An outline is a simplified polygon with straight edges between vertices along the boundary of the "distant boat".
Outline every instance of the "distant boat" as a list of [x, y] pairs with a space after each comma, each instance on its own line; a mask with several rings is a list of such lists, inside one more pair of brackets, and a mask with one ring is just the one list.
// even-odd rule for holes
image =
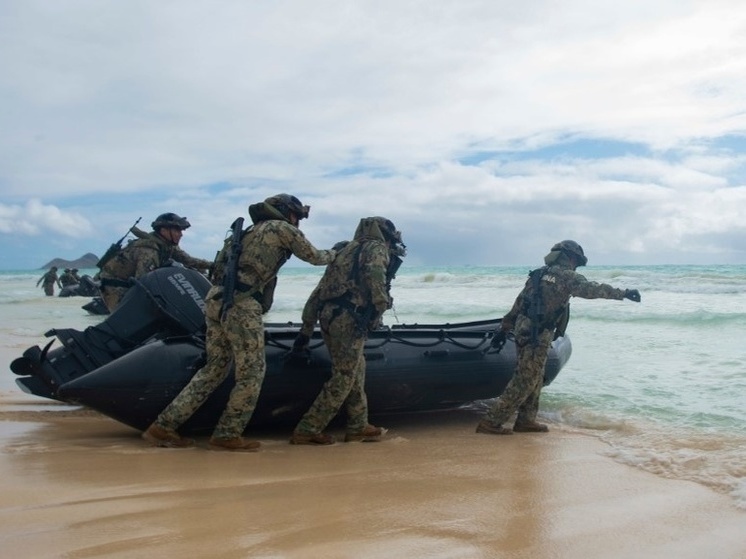
[[59, 293], [58, 297], [70, 297], [74, 296], [95, 297], [100, 295], [99, 286], [88, 274], [82, 276], [79, 283], [75, 283], [62, 287]]
[[[204, 361], [204, 297], [211, 284], [197, 271], [179, 267], [165, 267], [141, 277], [127, 293], [118, 308], [100, 324], [83, 330], [53, 329], [45, 335], [55, 338], [43, 348], [32, 346], [10, 364], [20, 388], [28, 393], [91, 408], [127, 425], [143, 431], [188, 382]], [[386, 414], [456, 408], [470, 402], [499, 396], [513, 375], [516, 359], [515, 345], [510, 339], [500, 353], [490, 346], [500, 319], [449, 324], [397, 325], [372, 331], [366, 344], [366, 389], [371, 417]], [[309, 352], [300, 356], [291, 350], [300, 324], [266, 324], [265, 333], [267, 371], [259, 401], [250, 425], [296, 422], [314, 400], [331, 371], [329, 354], [317, 329], [311, 340]], [[183, 427], [182, 432], [211, 432], [234, 384], [232, 374]], [[545, 385], [553, 381], [572, 354], [570, 338], [566, 337], [554, 341], [545, 370]], [[63, 346], [51, 349], [55, 339]]]

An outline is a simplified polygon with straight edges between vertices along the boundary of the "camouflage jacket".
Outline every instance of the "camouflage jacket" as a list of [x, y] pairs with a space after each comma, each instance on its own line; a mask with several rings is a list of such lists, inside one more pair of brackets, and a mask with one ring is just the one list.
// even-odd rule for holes
[[[237, 280], [241, 287], [241, 291], [235, 294], [235, 300], [254, 295], [261, 294], [264, 301], [262, 305], [265, 313], [271, 306], [278, 271], [293, 254], [304, 261], [314, 265], [322, 265], [330, 263], [334, 258], [334, 251], [316, 249], [306, 238], [301, 230], [284, 219], [269, 219], [255, 224], [243, 233], [241, 253], [238, 262]], [[216, 259], [212, 278], [214, 285], [208, 297], [213, 298], [221, 295], [224, 271], [232, 241], [228, 239]]]
[[101, 271], [101, 278], [126, 280], [132, 277], [138, 278], [151, 271], [169, 264], [171, 260], [178, 262], [187, 267], [205, 271], [211, 266], [211, 262], [191, 256], [176, 245], [168, 242], [156, 233], [152, 232], [133, 240], [113, 258], [106, 263]]
[[[363, 307], [374, 306], [374, 317], [380, 317], [390, 306], [390, 297], [388, 292], [386, 274], [390, 259], [390, 250], [388, 245], [375, 222], [364, 218], [360, 223], [353, 239], [338, 254], [333, 263], [328, 266], [316, 290], [312, 293], [311, 298], [318, 297], [319, 304], [342, 297], [356, 306]], [[304, 309], [303, 322], [310, 318], [309, 309]]]
[[47, 271], [37, 282], [37, 288], [41, 284], [46, 287], [47, 286], [56, 284], [60, 287], [62, 287], [56, 272], [51, 270]]
[[[594, 299], [598, 298], [622, 300], [626, 290], [616, 288], [611, 285], [589, 281], [582, 275], [574, 271], [570, 267], [563, 264], [557, 264], [539, 269], [543, 272], [540, 282], [542, 308], [540, 329], [554, 329], [563, 318], [567, 310], [570, 298], [574, 296], [586, 299]], [[502, 330], [512, 329], [519, 322], [530, 320], [528, 310], [534, 297], [533, 279], [529, 278], [510, 311], [503, 317]]]
[[63, 287], [79, 283], [70, 272], [65, 272], [60, 276], [59, 281], [60, 285]]

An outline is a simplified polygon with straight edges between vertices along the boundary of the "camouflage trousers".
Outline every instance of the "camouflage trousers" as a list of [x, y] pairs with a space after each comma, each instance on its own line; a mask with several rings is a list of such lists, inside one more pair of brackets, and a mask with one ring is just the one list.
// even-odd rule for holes
[[516, 338], [517, 352], [517, 363], [514, 375], [503, 392], [486, 415], [487, 420], [497, 425], [501, 425], [510, 419], [514, 412], [518, 412], [516, 423], [535, 422], [538, 411], [540, 394], [543, 386], [544, 372], [546, 362], [553, 335], [552, 331], [545, 330], [539, 334], [537, 344], [533, 346], [528, 338]]
[[54, 294], [54, 284], [52, 283], [46, 284], [48, 283], [44, 283], [43, 286], [44, 291], [46, 296], [53, 296]]
[[186, 386], [158, 417], [155, 423], [165, 428], [176, 429], [191, 417], [194, 413], [223, 382], [230, 372], [230, 364], [234, 363], [235, 386], [232, 390], [225, 408], [213, 432], [213, 438], [229, 439], [241, 436], [252, 416], [259, 396], [266, 369], [264, 346], [264, 333], [261, 304], [249, 297], [235, 302], [234, 306], [227, 312], [224, 320], [220, 321], [221, 300], [209, 300], [209, 292], [206, 310], [207, 331], [206, 340], [207, 361]]
[[367, 397], [364, 390], [365, 372], [364, 346], [367, 336], [356, 330], [355, 321], [348, 311], [343, 311], [335, 317], [331, 316], [338, 307], [329, 303], [323, 307], [319, 318], [322, 334], [330, 355], [332, 363], [331, 378], [325, 383], [315, 401], [301, 419], [294, 431], [302, 433], [321, 433], [344, 406], [347, 417], [347, 432], [354, 433], [362, 431], [368, 422], [368, 410]]

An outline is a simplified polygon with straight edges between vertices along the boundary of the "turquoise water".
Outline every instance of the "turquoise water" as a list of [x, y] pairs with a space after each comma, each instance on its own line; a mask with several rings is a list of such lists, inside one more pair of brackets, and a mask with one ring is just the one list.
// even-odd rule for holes
[[[565, 428], [592, 433], [609, 443], [609, 453], [615, 460], [667, 477], [691, 480], [732, 496], [737, 505], [746, 509], [746, 375], [744, 341], [746, 330], [746, 266], [605, 266], [580, 269], [588, 279], [642, 291], [642, 302], [573, 299], [571, 306], [571, 321], [567, 332], [573, 342], [573, 357], [554, 383], [543, 391], [541, 413], [546, 419]], [[385, 317], [386, 323], [429, 323], [454, 322], [499, 317], [506, 313], [525, 280], [529, 267], [407, 267], [405, 262], [393, 285], [394, 307]], [[0, 271], [0, 308], [4, 351], [19, 354], [29, 346], [44, 343], [43, 333], [51, 327], [84, 328], [99, 321], [79, 308], [88, 299], [47, 297], [34, 285], [42, 271]], [[267, 321], [298, 321], [303, 303], [322, 273], [319, 268], [287, 266], [282, 270], [273, 308]], [[5, 397], [14, 393], [13, 375], [6, 367], [7, 375], [0, 377], [0, 389]]]

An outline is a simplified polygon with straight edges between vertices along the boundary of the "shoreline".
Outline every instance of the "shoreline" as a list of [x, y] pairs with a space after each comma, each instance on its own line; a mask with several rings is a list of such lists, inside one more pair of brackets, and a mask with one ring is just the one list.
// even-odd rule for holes
[[338, 443], [330, 448], [288, 445], [289, 430], [276, 429], [248, 432], [247, 437], [261, 439], [264, 448], [258, 453], [223, 453], [204, 450], [207, 437], [198, 437], [199, 449], [173, 450], [148, 447], [135, 430], [94, 412], [53, 404], [41, 408], [0, 394], [0, 499], [2, 514], [1, 540], [22, 557], [139, 557], [143, 555], [205, 557], [369, 558], [398, 557], [611, 557], [743, 558], [746, 554], [745, 515], [725, 496], [692, 482], [666, 479], [616, 462], [604, 454], [608, 447], [597, 438], [553, 425], [549, 434], [521, 434], [499, 437], [473, 433], [479, 415], [465, 410], [389, 417], [379, 422], [390, 430], [382, 443]]

